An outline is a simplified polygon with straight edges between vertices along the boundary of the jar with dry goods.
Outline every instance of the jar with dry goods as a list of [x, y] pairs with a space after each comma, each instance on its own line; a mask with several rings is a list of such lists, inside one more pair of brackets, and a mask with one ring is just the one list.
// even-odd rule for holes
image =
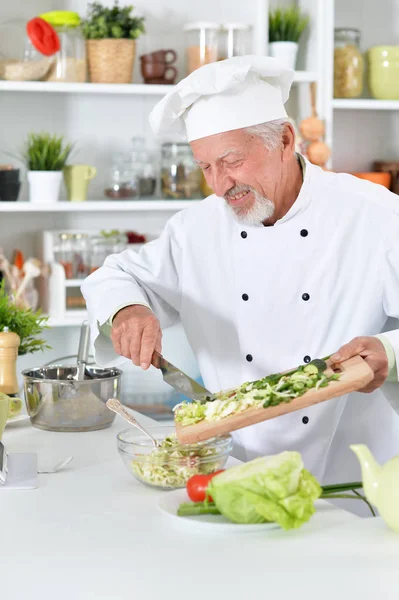
[[201, 190], [201, 170], [195, 162], [189, 145], [184, 143], [166, 143], [162, 145], [161, 170], [161, 194], [164, 199], [193, 199], [202, 197]]
[[104, 261], [109, 255], [119, 253], [127, 249], [127, 236], [118, 231], [111, 231], [92, 237], [91, 240], [90, 269], [90, 274], [103, 265]]
[[85, 40], [80, 25], [81, 22], [78, 13], [67, 11], [50, 11], [39, 16], [53, 26], [58, 35], [60, 42], [60, 49], [55, 56], [53, 64], [49, 72], [45, 77], [45, 81], [70, 82], [85, 82], [87, 78], [87, 68]]
[[73, 257], [73, 278], [82, 279], [88, 276], [90, 273], [91, 244], [89, 235], [85, 233], [77, 233], [73, 235], [72, 243]]
[[184, 30], [186, 38], [187, 73], [189, 74], [203, 65], [217, 61], [218, 57], [218, 36], [219, 24], [211, 22], [197, 22], [184, 25]]
[[58, 239], [54, 246], [54, 253], [56, 262], [60, 263], [64, 267], [66, 279], [72, 279], [74, 276], [73, 259], [74, 255], [73, 246], [73, 234], [65, 232], [58, 235]]
[[356, 29], [343, 28], [339, 28], [334, 31], [334, 98], [356, 98], [362, 95], [363, 89], [364, 67], [364, 60], [360, 48], [360, 31]]
[[219, 33], [218, 50], [218, 60], [222, 60], [234, 57], [235, 56], [242, 56], [250, 54], [250, 38], [251, 26], [244, 23], [226, 23], [222, 25]]
[[137, 165], [134, 164], [134, 158], [131, 152], [127, 152], [123, 153], [114, 153], [112, 157], [112, 164], [109, 170], [108, 178], [104, 192], [106, 197], [117, 200], [128, 200], [138, 196], [139, 182], [139, 177], [137, 169]]
[[27, 22], [20, 19], [11, 20], [0, 24], [0, 79], [12, 81], [38, 81], [43, 79], [49, 72], [54, 61], [53, 56], [60, 50], [60, 43], [58, 35], [52, 26], [41, 18], [34, 18]]

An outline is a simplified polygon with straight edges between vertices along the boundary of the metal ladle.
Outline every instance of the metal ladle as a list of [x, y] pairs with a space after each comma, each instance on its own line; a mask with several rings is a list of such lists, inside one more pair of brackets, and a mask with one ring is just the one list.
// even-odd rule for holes
[[137, 428], [143, 433], [150, 438], [152, 442], [155, 447], [160, 447], [160, 442], [149, 433], [145, 428], [141, 426], [138, 422], [123, 406], [117, 398], [110, 398], [106, 403], [107, 407], [114, 412], [119, 415], [128, 422]]

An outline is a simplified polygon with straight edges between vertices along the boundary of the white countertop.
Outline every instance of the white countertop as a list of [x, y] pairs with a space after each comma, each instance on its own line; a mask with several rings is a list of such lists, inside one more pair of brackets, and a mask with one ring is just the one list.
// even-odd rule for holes
[[[43, 432], [26, 424], [7, 428], [3, 440], [9, 452], [37, 452], [42, 470], [69, 455], [75, 456], [71, 464], [59, 473], [39, 476], [39, 487], [35, 490], [0, 490], [0, 598], [6, 600], [230, 600], [274, 600], [377, 599], [396, 600], [399, 595], [399, 536], [387, 529], [381, 519], [362, 519], [323, 502], [318, 503], [319, 509], [310, 522], [298, 530], [287, 532], [275, 529], [257, 533], [221, 534], [195, 531], [175, 524], [156, 509], [156, 500], [162, 492], [141, 485], [130, 476], [117, 453], [115, 435], [125, 427], [118, 416], [112, 427], [102, 431], [76, 434]], [[144, 424], [150, 421], [145, 417], [139, 417]]]

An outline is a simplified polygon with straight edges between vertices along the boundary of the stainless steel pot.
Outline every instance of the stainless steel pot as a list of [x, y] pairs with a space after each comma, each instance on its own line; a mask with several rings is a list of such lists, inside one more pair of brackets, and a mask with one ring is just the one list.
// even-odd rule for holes
[[77, 365], [66, 366], [57, 364], [51, 364], [46, 366], [28, 369], [23, 371], [25, 401], [32, 425], [38, 428], [51, 431], [74, 432], [99, 430], [110, 426], [115, 417], [115, 413], [108, 409], [105, 403], [109, 398], [120, 398], [120, 380], [122, 373], [119, 369], [86, 366], [84, 381], [76, 381]]

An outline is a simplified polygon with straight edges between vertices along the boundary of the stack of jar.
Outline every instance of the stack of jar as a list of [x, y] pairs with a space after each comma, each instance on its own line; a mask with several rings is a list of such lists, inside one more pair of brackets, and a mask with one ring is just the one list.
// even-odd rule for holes
[[197, 22], [185, 24], [184, 28], [186, 41], [187, 75], [203, 65], [232, 57], [245, 55], [250, 53], [250, 36], [251, 26], [243, 23], [230, 23], [220, 24], [212, 22]]
[[58, 238], [54, 246], [54, 252], [55, 260], [64, 267], [66, 279], [83, 279], [103, 265], [105, 258], [111, 254], [118, 253], [126, 249], [128, 241], [126, 234], [114, 231], [107, 234], [102, 234], [91, 236], [86, 233], [73, 233], [67, 232], [58, 234]]

